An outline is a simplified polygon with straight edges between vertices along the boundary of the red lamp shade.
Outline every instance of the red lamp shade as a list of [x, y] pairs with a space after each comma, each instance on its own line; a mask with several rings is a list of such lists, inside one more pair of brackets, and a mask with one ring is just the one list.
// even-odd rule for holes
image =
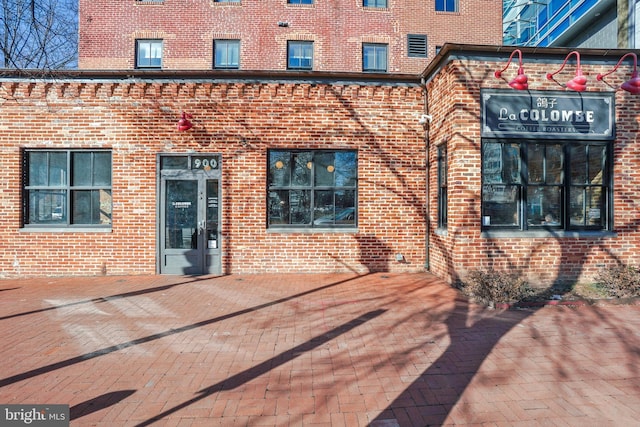
[[574, 78], [567, 82], [565, 86], [569, 89], [576, 91], [581, 92], [586, 90], [586, 84], [587, 80], [585, 76], [583, 75], [580, 63], [580, 54], [576, 51], [571, 51], [566, 57], [561, 67], [556, 71], [552, 73], [547, 73], [547, 80], [554, 80], [554, 75], [562, 71], [564, 68], [570, 56], [575, 55], [577, 59], [577, 65], [576, 74]]
[[182, 111], [182, 115], [178, 122], [177, 129], [179, 131], [186, 131], [192, 128], [193, 124], [192, 123], [189, 119], [193, 116]]
[[517, 53], [519, 57], [519, 66], [517, 75], [514, 79], [509, 82], [509, 86], [517, 90], [528, 90], [528, 79], [524, 72], [522, 64], [522, 53], [518, 48], [511, 53], [506, 66], [502, 70], [495, 71], [494, 76], [497, 78], [501, 78], [503, 73], [509, 66], [512, 60], [513, 56]]
[[640, 94], [640, 79], [637, 72], [632, 73], [632, 78], [621, 85], [621, 88], [626, 91], [632, 94]]
[[633, 57], [633, 69], [631, 79], [623, 83], [620, 88], [632, 94], [640, 94], [640, 78], [638, 77], [637, 64], [637, 54], [630, 52], [622, 56], [614, 68], [606, 73], [597, 75], [597, 81], [603, 81], [604, 77], [614, 72], [618, 69], [622, 62], [626, 57]]

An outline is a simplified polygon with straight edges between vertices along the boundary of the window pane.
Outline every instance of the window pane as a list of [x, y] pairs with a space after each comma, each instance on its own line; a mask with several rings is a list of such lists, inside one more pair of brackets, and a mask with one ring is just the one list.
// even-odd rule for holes
[[48, 184], [48, 152], [28, 152], [29, 171], [28, 186], [43, 186]]
[[502, 174], [502, 144], [498, 143], [483, 143], [482, 161], [483, 163], [482, 172], [482, 176], [484, 184], [503, 183]]
[[504, 182], [511, 183], [520, 183], [521, 179], [520, 168], [521, 168], [520, 149], [519, 144], [505, 144], [503, 155], [503, 176]]
[[310, 191], [295, 190], [289, 192], [290, 218], [291, 224], [310, 224], [311, 220], [311, 202]]
[[355, 187], [357, 182], [357, 162], [356, 153], [352, 151], [339, 151], [335, 153], [335, 185], [339, 187]]
[[544, 169], [544, 165], [545, 153], [544, 146], [540, 144], [530, 144], [527, 151], [528, 165], [528, 181], [530, 184], [535, 183], [545, 183]]
[[546, 184], [561, 184], [565, 182], [563, 181], [564, 174], [563, 170], [564, 166], [564, 159], [562, 146], [558, 145], [551, 145], [547, 147], [546, 154]]
[[335, 164], [334, 153], [317, 153], [314, 158], [315, 186], [334, 186], [335, 170]]
[[161, 170], [184, 170], [188, 169], [188, 156], [162, 156], [161, 159]]
[[92, 155], [88, 152], [77, 152], [72, 154], [72, 168], [73, 172], [72, 181], [72, 186], [91, 186], [92, 182]]
[[520, 183], [520, 165], [521, 165], [519, 144], [484, 143], [483, 146], [483, 182], [487, 184], [492, 183]]
[[483, 187], [482, 222], [483, 226], [498, 225], [508, 225], [510, 226], [519, 225], [518, 207], [519, 195], [518, 186], [498, 185], [485, 185]]
[[300, 153], [294, 153], [292, 156], [293, 165], [292, 176], [292, 184], [298, 186], [307, 186], [311, 184], [312, 155], [310, 152], [302, 152]]
[[284, 190], [279, 191], [269, 191], [268, 208], [269, 224], [289, 224], [289, 205], [288, 196], [289, 192]]
[[586, 146], [571, 146], [570, 149], [571, 171], [570, 173], [571, 179], [571, 184], [585, 184], [587, 181], [587, 159]]
[[270, 152], [269, 167], [269, 180], [270, 186], [282, 187], [289, 185], [290, 181], [291, 163], [290, 165], [291, 156], [291, 152]]
[[63, 152], [50, 152], [49, 155], [49, 179], [48, 186], [62, 186], [67, 185], [67, 153]]
[[94, 156], [93, 185], [96, 186], [111, 186], [111, 152], [96, 152]]
[[65, 209], [66, 203], [66, 191], [62, 190], [29, 190], [27, 194], [28, 200], [28, 209], [29, 215], [27, 220], [29, 224], [66, 224], [67, 216]]
[[605, 150], [604, 146], [589, 146], [589, 153], [588, 176], [588, 183], [593, 185], [594, 184], [602, 184], [603, 182], [604, 165], [605, 155]]
[[112, 195], [111, 190], [98, 190], [99, 198], [99, 224], [103, 224], [105, 225], [112, 224], [112, 205], [113, 207], [112, 199]]
[[561, 226], [561, 187], [551, 186], [548, 187], [529, 187], [527, 190], [527, 223], [531, 226]]
[[314, 202], [315, 206], [314, 213], [314, 225], [326, 226], [337, 225], [355, 225], [355, 191], [315, 191], [316, 198]]

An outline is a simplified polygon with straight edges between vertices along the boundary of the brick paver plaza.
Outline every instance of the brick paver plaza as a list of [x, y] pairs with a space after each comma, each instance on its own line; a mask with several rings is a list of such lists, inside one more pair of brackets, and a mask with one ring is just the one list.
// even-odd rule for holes
[[55, 278], [0, 281], [0, 404], [69, 404], [72, 426], [373, 426], [480, 425], [623, 426], [640, 425], [640, 305], [551, 306], [519, 310], [492, 310], [468, 303], [458, 292], [429, 274], [375, 274], [360, 276], [344, 274], [318, 275], [251, 275], [216, 277], [147, 276], [139, 277]]

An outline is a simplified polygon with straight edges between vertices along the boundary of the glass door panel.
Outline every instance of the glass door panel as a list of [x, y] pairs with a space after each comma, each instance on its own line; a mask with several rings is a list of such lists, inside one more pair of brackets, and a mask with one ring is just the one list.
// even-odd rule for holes
[[170, 249], [197, 249], [197, 235], [198, 231], [197, 226], [197, 209], [198, 181], [194, 180], [166, 180], [166, 187], [165, 216], [165, 248]]

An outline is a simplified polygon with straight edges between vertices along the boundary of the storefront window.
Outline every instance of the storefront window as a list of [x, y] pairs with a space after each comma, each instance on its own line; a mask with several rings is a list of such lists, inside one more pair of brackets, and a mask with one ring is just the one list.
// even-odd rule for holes
[[53, 151], [37, 150], [29, 150], [25, 152], [24, 202], [24, 224], [30, 226], [66, 227], [76, 225], [110, 225], [112, 212], [111, 180], [112, 168], [110, 151], [82, 151], [60, 150]]
[[607, 143], [587, 142], [582, 143], [549, 141], [545, 142], [484, 141], [482, 149], [482, 228], [505, 228], [519, 230], [552, 229], [583, 230], [587, 229], [604, 230], [610, 228], [608, 211], [610, 192], [607, 176], [610, 166]]
[[307, 151], [271, 150], [269, 154], [268, 197], [268, 224], [270, 228], [309, 227], [355, 227], [357, 223], [357, 156], [355, 151], [327, 151], [323, 150]]

